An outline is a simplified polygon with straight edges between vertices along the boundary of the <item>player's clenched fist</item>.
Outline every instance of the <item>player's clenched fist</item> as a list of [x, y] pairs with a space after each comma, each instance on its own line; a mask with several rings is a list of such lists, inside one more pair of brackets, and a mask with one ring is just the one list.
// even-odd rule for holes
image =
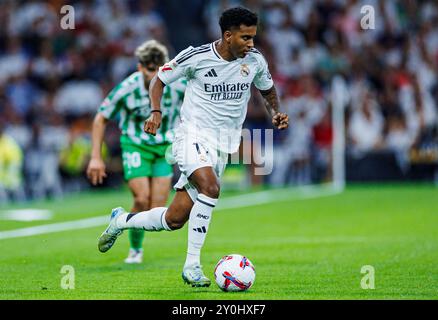
[[283, 113], [277, 113], [273, 116], [272, 120], [272, 124], [280, 130], [288, 128], [289, 122], [289, 118], [287, 114]]
[[90, 181], [93, 185], [101, 184], [103, 183], [103, 179], [107, 176], [105, 172], [105, 165], [102, 159], [98, 159], [92, 158], [89, 163], [87, 170], [87, 176]]
[[157, 129], [160, 127], [161, 121], [161, 113], [159, 112], [153, 112], [149, 118], [145, 121], [144, 128], [144, 132], [152, 135], [155, 136], [156, 134]]

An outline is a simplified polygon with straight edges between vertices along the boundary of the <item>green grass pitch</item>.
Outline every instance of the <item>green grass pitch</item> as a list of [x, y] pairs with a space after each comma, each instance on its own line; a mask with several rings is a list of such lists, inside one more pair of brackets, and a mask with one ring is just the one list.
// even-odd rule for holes
[[[261, 299], [438, 299], [438, 188], [431, 185], [374, 185], [370, 186], [349, 186], [343, 193], [322, 197], [299, 197], [296, 190], [272, 191], [273, 202], [239, 208], [214, 211], [202, 258], [204, 270], [213, 281], [213, 270], [216, 263], [224, 254], [235, 253], [246, 255], [255, 265], [257, 274], [255, 284], [247, 293], [228, 293], [220, 291], [214, 282], [210, 288], [192, 288], [182, 283], [181, 274], [186, 249], [187, 227], [174, 232], [147, 233], [145, 239], [145, 262], [141, 265], [127, 265], [122, 262], [128, 251], [128, 239], [126, 231], [108, 253], [102, 255], [97, 249], [97, 238], [106, 226], [9, 239], [0, 239], [0, 299]], [[69, 196], [62, 201], [31, 203], [14, 207], [51, 209], [55, 214], [51, 221], [23, 222], [0, 220], [0, 232], [33, 226], [107, 215], [112, 207], [120, 205], [129, 208], [131, 199], [128, 191], [98, 192]], [[62, 265], [72, 265], [75, 271], [75, 290], [61, 289]], [[361, 289], [361, 267], [370, 264], [375, 270], [375, 289]], [[275, 198], [274, 195], [289, 192], [292, 198]], [[221, 200], [236, 196], [227, 192]]]

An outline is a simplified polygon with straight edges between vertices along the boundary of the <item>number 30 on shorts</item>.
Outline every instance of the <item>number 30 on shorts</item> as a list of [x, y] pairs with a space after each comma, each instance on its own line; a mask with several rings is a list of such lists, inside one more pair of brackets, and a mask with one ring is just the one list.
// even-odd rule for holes
[[126, 165], [130, 168], [139, 168], [141, 165], [141, 156], [139, 152], [123, 152], [123, 160]]

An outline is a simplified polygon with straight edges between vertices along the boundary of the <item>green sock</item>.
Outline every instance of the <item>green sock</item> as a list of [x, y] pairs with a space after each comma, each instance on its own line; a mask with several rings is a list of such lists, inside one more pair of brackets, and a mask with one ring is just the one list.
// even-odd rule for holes
[[142, 249], [142, 247], [144, 236], [145, 231], [140, 229], [129, 229], [129, 235], [130, 247], [133, 249]]

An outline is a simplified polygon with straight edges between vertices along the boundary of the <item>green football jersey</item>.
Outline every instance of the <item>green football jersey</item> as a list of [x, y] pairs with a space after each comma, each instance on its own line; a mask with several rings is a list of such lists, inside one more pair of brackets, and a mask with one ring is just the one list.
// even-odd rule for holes
[[104, 100], [98, 110], [106, 119], [114, 119], [118, 118], [119, 126], [123, 136], [128, 137], [133, 144], [139, 145], [143, 144], [154, 145], [172, 142], [174, 137], [174, 129], [179, 120], [180, 108], [182, 104], [187, 81], [183, 79], [165, 86], [161, 102], [162, 120], [161, 125], [157, 132], [156, 137], [146, 133], [143, 130], [145, 120], [150, 116], [151, 108], [149, 94], [144, 85], [143, 73], [139, 72], [135, 72], [115, 87]]

